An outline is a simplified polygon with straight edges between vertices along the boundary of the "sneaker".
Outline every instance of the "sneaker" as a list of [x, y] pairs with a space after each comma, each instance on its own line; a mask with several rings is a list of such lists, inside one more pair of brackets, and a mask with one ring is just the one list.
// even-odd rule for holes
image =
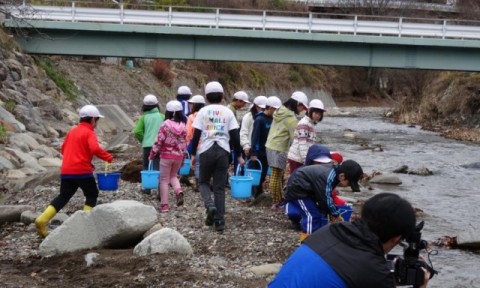
[[215, 230], [219, 232], [220, 232], [224, 231], [225, 227], [225, 222], [222, 218], [222, 220], [215, 220], [214, 222], [215, 226]]
[[167, 204], [160, 204], [160, 211], [163, 212], [168, 212], [169, 210], [169, 205]]
[[176, 203], [177, 207], [180, 206], [182, 206], [184, 203], [184, 196], [183, 192], [181, 192], [177, 194], [176, 197]]
[[216, 208], [214, 207], [209, 207], [206, 212], [207, 215], [205, 221], [205, 225], [208, 226], [212, 226], [214, 223], [214, 217], [216, 213]]

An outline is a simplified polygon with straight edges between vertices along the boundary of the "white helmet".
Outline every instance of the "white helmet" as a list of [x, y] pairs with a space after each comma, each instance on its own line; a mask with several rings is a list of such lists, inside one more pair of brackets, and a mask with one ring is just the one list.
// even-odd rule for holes
[[180, 101], [176, 100], [171, 100], [173, 101], [169, 101], [166, 105], [166, 110], [170, 112], [175, 112], [184, 110], [183, 109], [183, 107]]
[[281, 100], [277, 97], [275, 96], [271, 96], [267, 98], [266, 106], [272, 107], [276, 109], [280, 108], [282, 104]]
[[311, 100], [309, 104], [309, 108], [314, 108], [319, 109], [325, 112], [326, 110], [322, 101], [318, 99], [315, 99]]
[[267, 101], [267, 97], [265, 96], [258, 96], [254, 98], [253, 103], [261, 108], [265, 109]]
[[86, 117], [99, 118], [103, 118], [104, 116], [100, 114], [99, 110], [93, 105], [86, 105], [82, 107], [79, 112], [79, 117], [82, 118]]
[[146, 105], [156, 105], [158, 104], [158, 100], [156, 96], [151, 94], [149, 94], [145, 96], [143, 100], [143, 104]]
[[186, 102], [193, 103], [198, 103], [205, 104], [205, 100], [203, 96], [201, 95], [196, 95], [194, 96]]
[[189, 87], [187, 86], [180, 86], [177, 90], [177, 95], [192, 95], [192, 93]]
[[235, 93], [233, 97], [238, 100], [242, 101], [246, 103], [251, 103], [248, 99], [248, 94], [244, 91], [239, 91]]
[[292, 94], [291, 98], [295, 100], [304, 106], [308, 109], [309, 108], [308, 103], [308, 97], [303, 92], [299, 91], [296, 91]]

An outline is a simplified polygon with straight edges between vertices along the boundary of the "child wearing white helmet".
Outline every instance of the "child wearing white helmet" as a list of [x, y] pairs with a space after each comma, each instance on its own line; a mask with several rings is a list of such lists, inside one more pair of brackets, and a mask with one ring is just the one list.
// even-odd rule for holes
[[85, 196], [85, 200], [83, 208], [84, 211], [89, 211], [96, 206], [99, 192], [96, 181], [93, 174], [94, 170], [92, 162], [94, 156], [111, 163], [113, 160], [113, 156], [100, 147], [94, 130], [100, 118], [104, 117], [94, 105], [86, 105], [80, 109], [79, 113], [80, 119], [79, 124], [71, 129], [67, 134], [61, 148], [61, 152], [63, 156], [62, 165], [60, 171], [60, 194], [50, 202], [50, 204], [41, 215], [36, 218], [35, 223], [37, 233], [44, 238], [48, 235], [47, 227], [49, 222], [70, 200], [79, 187]]
[[308, 98], [302, 91], [295, 91], [292, 95], [274, 114], [271, 128], [266, 143], [268, 164], [272, 169], [272, 173], [270, 177], [270, 189], [272, 193], [273, 203], [274, 203], [271, 208], [274, 210], [282, 210], [280, 206], [283, 201], [282, 188], [283, 190], [283, 179], [284, 173], [287, 163], [287, 154], [294, 137], [294, 132], [297, 125], [297, 120], [296, 115], [302, 111], [308, 109]]
[[232, 102], [227, 106], [234, 114], [235, 117], [240, 124], [239, 118], [238, 120], [237, 110], [242, 109], [246, 104], [251, 103], [249, 100], [248, 94], [244, 91], [238, 91], [234, 93]]
[[295, 130], [294, 138], [289, 150], [288, 155], [288, 161], [290, 169], [290, 174], [294, 172], [296, 169], [304, 164], [305, 160], [309, 147], [316, 143], [316, 134], [315, 127], [317, 123], [322, 121], [324, 112], [326, 111], [324, 105], [322, 101], [318, 99], [312, 99], [309, 104], [309, 108], [307, 113], [299, 122]]
[[181, 206], [184, 202], [184, 195], [177, 176], [177, 172], [183, 164], [186, 151], [186, 127], [182, 120], [183, 116], [182, 111], [182, 105], [178, 100], [168, 101], [166, 108], [166, 119], [160, 128], [157, 139], [151, 150], [149, 157], [150, 161], [160, 154], [160, 167], [159, 200], [159, 210], [162, 212], [169, 212], [168, 188], [170, 183], [174, 191], [176, 198], [176, 205]]
[[[155, 95], [149, 94], [144, 97], [143, 102], [142, 111], [143, 113], [136, 123], [134, 129], [134, 137], [141, 143], [143, 156], [143, 170], [148, 170], [149, 160], [148, 159], [151, 149], [156, 138], [160, 127], [164, 120], [165, 116], [159, 109], [158, 99]], [[153, 170], [159, 170], [159, 163], [160, 159], [158, 157], [152, 160], [152, 166]], [[142, 189], [141, 192], [147, 194], [151, 193], [151, 189]]]
[[[195, 95], [188, 101], [189, 105], [190, 113], [188, 117], [186, 126], [187, 132], [186, 137], [187, 145], [187, 149], [190, 154], [191, 152], [191, 139], [193, 138], [194, 130], [195, 130], [192, 125], [197, 115], [199, 110], [205, 106], [205, 98], [201, 95]], [[195, 183], [194, 191], [199, 192], [198, 186], [199, 172], [199, 162], [198, 160], [194, 166]]]
[[253, 104], [250, 108], [250, 111], [245, 114], [242, 119], [240, 133], [240, 141], [243, 151], [246, 156], [249, 156], [251, 147], [251, 138], [253, 127], [254, 120], [257, 115], [265, 109], [267, 100], [267, 96], [258, 96], [254, 98]]
[[269, 96], [265, 104], [265, 109], [261, 112], [259, 112], [255, 118], [253, 126], [251, 140], [250, 161], [254, 162], [258, 159], [261, 163], [262, 167], [261, 177], [259, 186], [255, 186], [253, 193], [254, 198], [258, 198], [263, 192], [263, 183], [265, 180], [268, 168], [268, 164], [266, 150], [265, 146], [270, 129], [273, 119], [273, 115], [276, 110], [281, 107], [282, 103], [278, 97], [274, 96]]
[[[216, 231], [222, 232], [225, 228], [225, 187], [229, 164], [229, 156], [231, 148], [230, 143], [238, 158], [238, 163], [243, 165], [244, 161], [241, 155], [241, 148], [239, 139], [238, 124], [231, 110], [221, 104], [224, 94], [223, 86], [218, 81], [211, 81], [205, 87], [205, 92], [206, 98], [209, 104], [200, 110], [197, 115], [193, 124], [195, 130], [192, 142], [191, 160], [194, 165], [199, 157], [200, 163], [199, 188], [206, 210], [206, 214], [205, 225], [210, 226], [214, 225]], [[198, 142], [200, 145], [197, 151]]]
[[187, 121], [187, 116], [190, 112], [189, 107], [187, 100], [188, 101], [192, 95], [192, 93], [189, 87], [184, 85], [179, 87], [178, 86], [176, 99], [182, 104], [182, 120], [185, 124]]

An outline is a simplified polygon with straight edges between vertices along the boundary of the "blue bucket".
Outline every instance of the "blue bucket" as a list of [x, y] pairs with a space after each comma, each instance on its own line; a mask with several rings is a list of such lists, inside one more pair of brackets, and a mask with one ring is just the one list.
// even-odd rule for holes
[[337, 206], [337, 209], [340, 210], [340, 213], [344, 220], [348, 222], [349, 221], [350, 221], [351, 216], [353, 212], [353, 211], [352, 207], [345, 205], [343, 206]]
[[160, 171], [154, 170], [152, 170], [153, 166], [153, 163], [151, 159], [148, 166], [148, 170], [145, 170], [141, 171], [141, 178], [142, 188], [145, 189], [157, 189], [159, 181]]
[[240, 176], [239, 170], [240, 166], [239, 164], [237, 167], [236, 175], [230, 177], [231, 194], [232, 198], [237, 199], [247, 199], [252, 197], [252, 185], [253, 177], [249, 176]]
[[245, 176], [249, 176], [253, 177], [252, 186], [259, 186], [261, 181], [262, 165], [262, 164], [257, 158], [256, 163], [257, 161], [260, 165], [260, 170], [256, 169], [251, 169], [247, 168], [249, 163], [250, 163], [250, 160], [248, 160], [245, 164]]
[[179, 170], [179, 174], [182, 175], [190, 175], [191, 162], [190, 157], [190, 155], [187, 151], [187, 156], [184, 160], [183, 165]]
[[104, 172], [100, 173], [97, 173], [98, 187], [100, 190], [109, 191], [116, 191], [118, 188], [118, 184], [121, 173], [119, 172]]

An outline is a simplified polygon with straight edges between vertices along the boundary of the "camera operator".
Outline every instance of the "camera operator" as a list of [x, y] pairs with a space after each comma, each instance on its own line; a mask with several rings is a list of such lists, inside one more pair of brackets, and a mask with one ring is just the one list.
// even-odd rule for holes
[[[372, 197], [365, 202], [361, 215], [361, 219], [353, 222], [341, 222], [328, 225], [316, 231], [290, 256], [268, 287], [272, 288], [281, 287], [311, 287], [334, 288], [352, 287], [379, 288], [396, 286], [395, 278], [388, 266], [386, 256], [400, 241], [415, 231], [416, 219], [414, 209], [409, 202], [395, 194], [387, 193], [381, 193]], [[431, 274], [422, 267], [425, 273], [423, 284], [418, 288], [426, 288]]]

